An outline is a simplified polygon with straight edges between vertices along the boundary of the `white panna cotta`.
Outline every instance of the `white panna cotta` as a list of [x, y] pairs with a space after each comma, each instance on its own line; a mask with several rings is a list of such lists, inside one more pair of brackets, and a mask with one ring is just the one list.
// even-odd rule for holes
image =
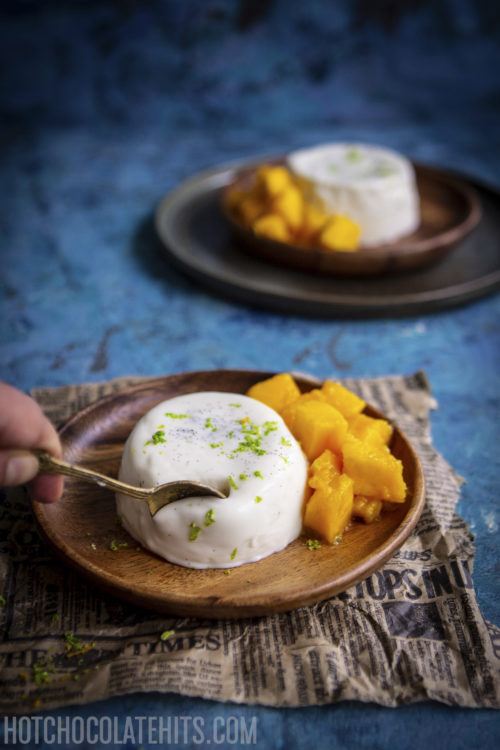
[[177, 397], [160, 403], [139, 420], [126, 442], [119, 475], [120, 480], [136, 486], [153, 487], [170, 481], [188, 479], [209, 484], [229, 494], [226, 498], [206, 497], [188, 498], [166, 505], [152, 517], [147, 504], [117, 493], [117, 511], [126, 530], [145, 547], [173, 563], [194, 568], [227, 568], [259, 560], [285, 547], [301, 534], [303, 502], [307, 476], [307, 461], [299, 445], [277, 412], [256, 400], [239, 394], [218, 392], [198, 392]]
[[294, 151], [287, 157], [288, 167], [299, 180], [306, 199], [327, 213], [346, 215], [361, 227], [361, 246], [369, 247], [392, 242], [416, 230], [420, 222], [420, 204], [413, 166], [409, 160], [390, 149], [363, 144], [335, 143]]

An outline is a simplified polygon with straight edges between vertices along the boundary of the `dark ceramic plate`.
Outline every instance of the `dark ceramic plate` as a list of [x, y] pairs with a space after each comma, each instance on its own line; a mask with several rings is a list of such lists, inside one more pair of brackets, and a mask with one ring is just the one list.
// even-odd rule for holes
[[434, 261], [450, 251], [475, 228], [481, 218], [481, 207], [476, 191], [464, 182], [442, 171], [414, 164], [420, 203], [421, 223], [416, 231], [395, 242], [369, 248], [361, 248], [355, 252], [332, 252], [277, 241], [259, 236], [242, 224], [227, 206], [227, 197], [232, 190], [247, 189], [252, 184], [256, 169], [252, 166], [241, 170], [222, 193], [221, 206], [224, 215], [241, 246], [263, 260], [283, 266], [315, 273], [337, 276], [370, 276], [414, 269]]
[[196, 175], [181, 184], [161, 201], [156, 211], [156, 227], [168, 258], [189, 276], [225, 298], [241, 303], [276, 310], [280, 312], [330, 317], [418, 314], [449, 307], [469, 301], [491, 292], [500, 286], [500, 194], [491, 188], [464, 178], [460, 178], [476, 190], [482, 207], [482, 218], [476, 228], [449, 253], [429, 265], [407, 272], [361, 278], [338, 278], [277, 266], [249, 253], [243, 252], [220, 208], [221, 193], [245, 165], [240, 163], [218, 167]]

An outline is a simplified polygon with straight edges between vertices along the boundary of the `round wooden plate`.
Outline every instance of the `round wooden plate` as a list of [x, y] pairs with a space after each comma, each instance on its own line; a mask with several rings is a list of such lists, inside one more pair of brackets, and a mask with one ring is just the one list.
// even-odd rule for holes
[[[194, 570], [171, 564], [140, 547], [118, 523], [113, 493], [97, 486], [66, 478], [63, 499], [49, 506], [33, 502], [34, 513], [42, 533], [59, 557], [103, 590], [131, 603], [165, 613], [206, 618], [239, 618], [281, 612], [320, 601], [339, 593], [368, 576], [392, 556], [413, 530], [423, 508], [425, 498], [423, 474], [418, 459], [407, 438], [395, 427], [391, 449], [403, 462], [408, 494], [406, 501], [371, 525], [354, 522], [338, 546], [322, 544], [319, 550], [309, 551], [303, 537], [296, 540], [283, 550], [260, 561], [233, 568], [228, 575], [221, 570]], [[138, 419], [160, 401], [185, 393], [206, 390], [244, 393], [254, 383], [274, 373], [239, 370], [213, 370], [180, 374], [152, 380], [99, 400], [75, 415], [61, 430], [65, 459], [113, 476], [117, 474], [125, 441]], [[296, 377], [301, 390], [307, 391], [320, 384], [314, 378]], [[366, 414], [383, 416], [374, 409], [367, 407]], [[113, 541], [118, 550], [109, 549]]]
[[[221, 209], [242, 248], [266, 261], [284, 267], [326, 275], [339, 276], [371, 276], [413, 270], [437, 260], [450, 251], [474, 229], [481, 217], [481, 206], [476, 191], [464, 182], [442, 171], [414, 163], [415, 172], [420, 200], [421, 222], [416, 231], [394, 242], [369, 248], [361, 248], [355, 252], [335, 252], [276, 241], [257, 235], [241, 223], [227, 205], [228, 196], [232, 190], [248, 189], [253, 182], [257, 166], [253, 165], [239, 171], [232, 182], [221, 193]], [[283, 163], [283, 160], [272, 160], [272, 164]]]

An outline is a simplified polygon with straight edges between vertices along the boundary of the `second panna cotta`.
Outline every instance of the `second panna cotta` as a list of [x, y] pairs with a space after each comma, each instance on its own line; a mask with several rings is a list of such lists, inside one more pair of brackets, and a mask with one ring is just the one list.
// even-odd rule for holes
[[415, 231], [420, 223], [420, 202], [413, 165], [408, 159], [391, 149], [366, 144], [332, 143], [299, 150], [291, 153], [287, 159], [287, 165], [300, 183], [306, 199], [328, 213], [346, 215], [361, 227], [361, 243], [365, 248], [393, 242]]
[[299, 445], [279, 415], [269, 407], [252, 398], [237, 394], [210, 391], [187, 394], [159, 403], [136, 424], [125, 445], [119, 476], [121, 480], [133, 485], [151, 487], [175, 480], [189, 479], [212, 485], [228, 494], [225, 498], [205, 497], [184, 499], [167, 505], [152, 518], [147, 504], [117, 493], [117, 510], [127, 531], [145, 547], [173, 563], [195, 568], [227, 568], [258, 560], [284, 548], [301, 533], [303, 502], [307, 476], [307, 461]]

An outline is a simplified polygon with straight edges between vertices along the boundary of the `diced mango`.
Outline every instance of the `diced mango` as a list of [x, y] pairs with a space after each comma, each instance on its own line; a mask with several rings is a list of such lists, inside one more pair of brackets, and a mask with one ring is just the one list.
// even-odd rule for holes
[[[244, 226], [255, 231], [259, 235], [298, 245], [330, 251], [352, 251], [358, 249], [361, 231], [359, 226], [347, 216], [327, 214], [311, 199], [309, 183], [288, 171], [283, 165], [263, 164], [255, 170], [253, 182], [245, 189], [236, 188], [226, 195], [226, 205]], [[283, 231], [282, 224], [276, 221], [260, 223], [256, 229], [252, 226], [256, 220], [268, 214], [277, 215], [284, 220], [290, 233], [288, 237]]]
[[295, 231], [300, 228], [303, 219], [304, 203], [302, 195], [299, 189], [295, 185], [291, 185], [274, 198], [272, 202], [272, 210], [282, 216], [291, 230]]
[[280, 413], [288, 427], [293, 433], [293, 428], [297, 406], [301, 403], [305, 403], [309, 401], [317, 401], [326, 402], [326, 398], [320, 389], [314, 389], [306, 393], [300, 395], [298, 399], [286, 405]]
[[304, 516], [304, 525], [309, 529], [332, 544], [339, 541], [351, 519], [353, 500], [353, 480], [344, 474], [335, 475], [331, 483], [317, 487], [306, 505]]
[[312, 461], [316, 458], [327, 448], [340, 454], [342, 444], [347, 432], [347, 422], [341, 413], [328, 404], [313, 400], [303, 402], [297, 405], [293, 427], [293, 435], [299, 440], [308, 459]]
[[375, 445], [387, 446], [392, 434], [392, 427], [385, 419], [376, 419], [363, 414], [359, 414], [348, 420], [349, 426], [349, 432], [362, 441], [371, 443]]
[[266, 237], [270, 239], [288, 243], [291, 239], [290, 231], [284, 219], [278, 214], [266, 213], [255, 220], [252, 225], [252, 229], [257, 235]]
[[304, 526], [332, 543], [338, 541], [353, 515], [370, 524], [379, 517], [382, 511], [396, 509], [405, 500], [406, 494], [402, 462], [392, 455], [388, 446], [393, 429], [387, 420], [374, 418], [362, 413], [366, 402], [343, 386], [330, 380], [306, 393], [302, 394], [290, 373], [282, 373], [252, 386], [246, 394], [274, 408], [283, 418], [297, 440], [301, 442], [303, 450], [311, 463], [304, 495]]
[[252, 226], [256, 219], [266, 211], [266, 206], [264, 202], [257, 197], [249, 193], [239, 202], [237, 209], [240, 217], [246, 226]]
[[293, 424], [295, 419], [296, 407], [296, 402], [291, 402], [283, 407], [280, 412], [279, 412], [285, 423], [291, 432], [293, 433]]
[[355, 415], [363, 411], [366, 405], [365, 401], [349, 390], [340, 384], [330, 380], [326, 380], [321, 389], [328, 403], [339, 411], [347, 420]]
[[342, 446], [343, 466], [344, 472], [354, 480], [354, 494], [364, 495], [382, 500], [389, 500], [393, 502], [404, 502], [406, 494], [406, 485], [403, 478], [403, 466], [401, 461], [397, 459], [385, 448], [372, 445], [349, 435], [345, 440]]
[[322, 249], [327, 250], [350, 252], [358, 250], [361, 232], [360, 227], [353, 221], [346, 216], [336, 215], [329, 218], [326, 224], [322, 230], [319, 237], [319, 242]]
[[355, 495], [353, 500], [352, 515], [361, 518], [366, 523], [371, 523], [378, 519], [382, 510], [383, 502], [379, 500], [360, 495]]
[[259, 382], [250, 387], [246, 395], [264, 403], [280, 413], [287, 404], [296, 400], [300, 395], [300, 390], [290, 374], [288, 373], [281, 373]]
[[304, 204], [303, 219], [303, 224], [301, 230], [301, 232], [305, 238], [312, 242], [316, 236], [324, 226], [328, 219], [328, 215], [316, 207], [308, 203]]
[[284, 167], [280, 166], [263, 165], [259, 167], [256, 173], [256, 184], [261, 195], [267, 199], [275, 197], [281, 193], [292, 184], [292, 179], [290, 174]]
[[335, 477], [342, 473], [342, 460], [340, 456], [327, 449], [312, 462], [309, 471], [308, 485], [314, 489], [318, 489], [323, 485], [331, 483]]

